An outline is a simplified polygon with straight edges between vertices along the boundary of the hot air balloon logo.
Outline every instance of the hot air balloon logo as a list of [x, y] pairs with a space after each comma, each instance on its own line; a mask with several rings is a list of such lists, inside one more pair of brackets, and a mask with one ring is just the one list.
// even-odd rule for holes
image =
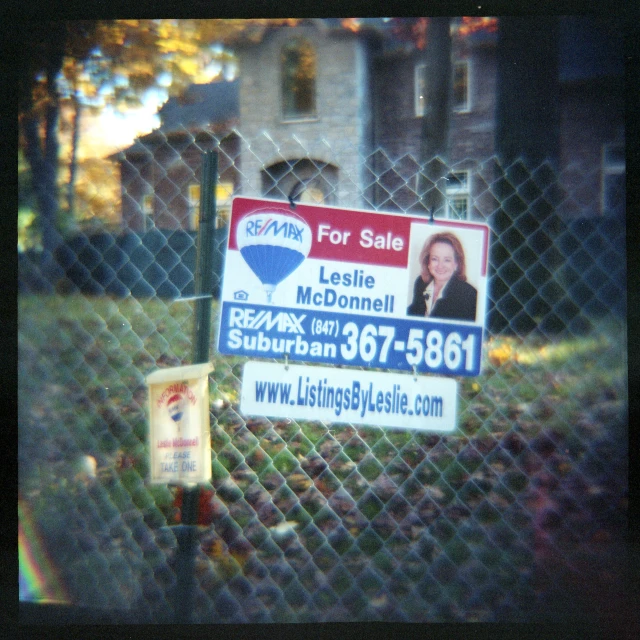
[[169, 399], [167, 403], [167, 409], [170, 417], [179, 427], [185, 411], [186, 402], [181, 394], [173, 394]]
[[300, 265], [308, 255], [311, 245], [312, 232], [309, 226], [304, 220], [294, 215], [275, 210], [263, 210], [246, 216], [239, 222], [236, 233], [236, 241], [241, 254], [247, 264], [263, 285], [269, 302], [276, 287]]

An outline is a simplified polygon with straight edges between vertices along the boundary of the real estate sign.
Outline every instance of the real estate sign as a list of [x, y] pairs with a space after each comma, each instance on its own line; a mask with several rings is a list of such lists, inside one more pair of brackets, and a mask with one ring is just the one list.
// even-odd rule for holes
[[149, 389], [149, 437], [151, 472], [150, 477], [151, 483], [171, 483], [188, 485], [209, 481], [211, 477], [211, 450], [209, 412], [208, 375], [213, 369], [211, 362], [155, 371], [146, 378]]
[[240, 197], [233, 200], [222, 288], [218, 352], [230, 355], [284, 359], [323, 364], [388, 369], [471, 377], [479, 374], [486, 303], [489, 230], [486, 224], [447, 220], [432, 222], [423, 217], [299, 204], [293, 209], [285, 202]]

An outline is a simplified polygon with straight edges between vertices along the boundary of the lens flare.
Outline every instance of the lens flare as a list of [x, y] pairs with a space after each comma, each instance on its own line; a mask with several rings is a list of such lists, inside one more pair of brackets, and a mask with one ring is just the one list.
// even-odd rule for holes
[[47, 603], [69, 603], [69, 598], [67, 592], [52, 561], [40, 540], [35, 523], [28, 507], [23, 501], [19, 500], [18, 507], [19, 522], [18, 527], [19, 557], [19, 601], [35, 601]]

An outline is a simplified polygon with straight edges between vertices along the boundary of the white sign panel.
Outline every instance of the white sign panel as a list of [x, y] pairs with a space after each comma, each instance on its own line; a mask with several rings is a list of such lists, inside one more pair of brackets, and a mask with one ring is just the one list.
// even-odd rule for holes
[[457, 399], [457, 383], [454, 379], [384, 372], [289, 365], [251, 361], [244, 365], [241, 406], [243, 414], [334, 422], [448, 432], [453, 431], [456, 425]]
[[210, 481], [211, 477], [211, 455], [209, 411], [208, 374], [214, 369], [210, 363], [159, 370], [148, 376], [150, 426], [149, 437], [151, 464], [151, 483], [193, 484]]
[[422, 217], [299, 204], [293, 210], [284, 202], [235, 197], [232, 208], [222, 290], [218, 350], [221, 354], [284, 359], [323, 364], [372, 367], [448, 375], [474, 376], [480, 373], [482, 342], [486, 305], [489, 230], [486, 224], [447, 220], [432, 222]]

